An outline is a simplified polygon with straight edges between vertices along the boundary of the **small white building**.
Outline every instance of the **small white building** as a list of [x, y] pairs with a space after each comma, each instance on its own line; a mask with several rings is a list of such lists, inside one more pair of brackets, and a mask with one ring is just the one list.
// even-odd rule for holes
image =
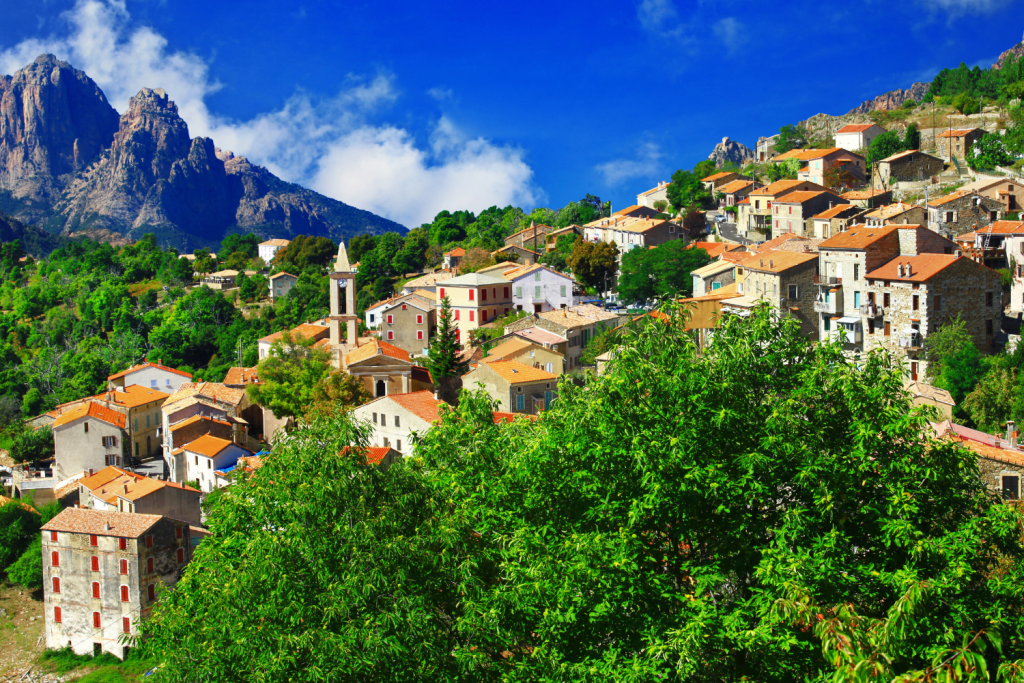
[[298, 277], [286, 272], [281, 272], [270, 276], [268, 283], [268, 288], [271, 299], [275, 301], [288, 295], [288, 294], [297, 283]]
[[185, 456], [185, 481], [198, 482], [200, 491], [207, 492], [225, 485], [224, 474], [234, 469], [239, 458], [252, 456], [253, 452], [231, 441], [207, 434], [192, 441], [174, 452], [176, 456], [181, 455]]
[[868, 124], [850, 124], [843, 127], [836, 131], [835, 136], [835, 146], [847, 150], [866, 150], [874, 139], [886, 131], [875, 123]]
[[126, 386], [137, 385], [171, 394], [175, 393], [183, 383], [191, 382], [192, 374], [162, 365], [162, 360], [155, 363], [149, 362], [131, 367], [124, 371], [108, 376], [108, 390], [119, 390], [124, 391]]
[[281, 239], [272, 239], [258, 244], [258, 256], [268, 265], [272, 262], [277, 252], [288, 246], [291, 240]]
[[353, 417], [370, 424], [373, 430], [369, 445], [373, 447], [385, 447], [392, 448], [406, 456], [412, 455], [414, 450], [411, 443], [413, 433], [424, 434], [438, 418], [438, 410], [442, 402], [435, 398], [432, 391], [420, 391], [383, 396], [353, 409]]
[[637, 195], [636, 205], [654, 209], [654, 204], [659, 201], [663, 201], [668, 202], [667, 193], [667, 188], [671, 183], [668, 181], [660, 181], [656, 187], [648, 190]]
[[534, 264], [504, 273], [504, 277], [513, 284], [512, 299], [515, 310], [533, 312], [537, 313], [572, 307], [578, 303], [578, 297], [574, 295], [574, 280], [569, 276], [539, 264]]

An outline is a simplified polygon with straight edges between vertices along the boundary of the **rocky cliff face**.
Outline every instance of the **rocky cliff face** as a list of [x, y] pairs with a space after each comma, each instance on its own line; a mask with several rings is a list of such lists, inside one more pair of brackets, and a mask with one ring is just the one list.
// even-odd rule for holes
[[7, 190], [15, 197], [31, 201], [47, 201], [59, 194], [68, 176], [87, 167], [109, 146], [118, 127], [118, 115], [97, 85], [84, 73], [50, 55], [44, 55], [12, 76], [0, 76], [0, 190]]
[[728, 137], [724, 137], [720, 143], [716, 146], [708, 158], [715, 162], [716, 166], [720, 168], [729, 163], [733, 163], [742, 166], [753, 160], [754, 155], [751, 149], [741, 143], [730, 140]]
[[1024, 56], [1024, 37], [1022, 37], [1022, 42], [1017, 44], [1010, 49], [1002, 53], [996, 62], [992, 67], [994, 69], [1000, 69], [1011, 55], [1019, 59], [1020, 57]]
[[846, 115], [866, 114], [872, 111], [898, 109], [908, 98], [918, 102], [928, 93], [929, 84], [921, 83], [914, 83], [909, 89], [898, 89], [882, 94], [871, 100], [866, 101], [857, 107], [849, 111]]
[[209, 137], [190, 138], [188, 128], [164, 90], [143, 88], [130, 102], [127, 111], [119, 118], [96, 85], [83, 73], [48, 55], [0, 83], [4, 89], [0, 112], [0, 190], [10, 191], [8, 205], [19, 217], [40, 222], [51, 232], [135, 237], [154, 231], [162, 242], [186, 249], [216, 244], [227, 232], [240, 229], [268, 237], [290, 237], [300, 234], [327, 236], [337, 240], [365, 232], [405, 231], [399, 224], [275, 178], [268, 170], [216, 148]]

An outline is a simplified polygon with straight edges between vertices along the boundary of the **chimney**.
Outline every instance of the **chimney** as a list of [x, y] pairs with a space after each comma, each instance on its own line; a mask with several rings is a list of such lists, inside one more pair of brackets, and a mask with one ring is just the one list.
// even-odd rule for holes
[[773, 268], [773, 261], [771, 258], [769, 261], [769, 268]]
[[912, 273], [912, 267], [910, 263], [906, 264], [906, 270], [905, 268], [906, 277], [911, 277]]
[[89, 476], [91, 476], [95, 473], [94, 472], [93, 468], [89, 468]]
[[1011, 446], [1016, 447], [1017, 443], [1017, 433], [1015, 429], [1015, 421], [1010, 420], [1007, 421], [1006, 434], [1006, 438], [1008, 442], [1009, 440]]
[[128, 493], [128, 485], [126, 482], [123, 486], [123, 493], [126, 494]]
[[903, 264], [898, 264], [898, 277], [903, 279], [904, 275], [904, 269]]

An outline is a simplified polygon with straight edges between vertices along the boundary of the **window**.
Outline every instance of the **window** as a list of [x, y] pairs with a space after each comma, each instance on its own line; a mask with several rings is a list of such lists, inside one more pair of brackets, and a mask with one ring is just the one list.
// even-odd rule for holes
[[176, 527], [175, 529], [176, 535], [176, 539], [181, 539], [182, 537], [182, 528], [180, 527]]
[[56, 550], [51, 553], [51, 565], [55, 567], [59, 567], [59, 554]]
[[441, 300], [445, 298], [445, 288], [440, 288], [439, 302]]
[[177, 562], [180, 564], [184, 563], [185, 559], [184, 550], [184, 548], [178, 548], [177, 551]]
[[123, 632], [127, 634], [131, 634], [131, 623], [129, 617], [123, 617], [122, 622]]
[[487, 291], [484, 287], [481, 291], [481, 301], [487, 301], [488, 297], [487, 296]]
[[147, 588], [147, 597], [150, 602], [154, 601], [156, 597], [155, 592], [155, 584], [150, 584]]
[[828, 317], [824, 317], [823, 320], [823, 329], [825, 332], [829, 332], [831, 327], [831, 319]]
[[1001, 477], [1002, 481], [1002, 491], [1004, 499], [1013, 500], [1018, 500], [1020, 492], [1019, 487], [1019, 476], [1013, 475], [1004, 475]]
[[504, 287], [503, 290], [503, 298], [509, 298], [509, 294], [510, 288], [508, 287]]
[[509, 313], [509, 308], [507, 307], [506, 306], [503, 310], [503, 314], [506, 315]]
[[566, 294], [566, 286], [561, 284], [560, 289], [560, 296], [565, 298]]
[[475, 298], [475, 290], [470, 289], [472, 290], [469, 290], [469, 300], [474, 302]]
[[469, 321], [472, 322], [475, 320], [475, 311], [470, 310], [469, 313]]
[[790, 284], [788, 287], [788, 295], [790, 299], [798, 299], [798, 285], [794, 284]]
[[386, 323], [390, 325], [393, 324], [393, 315], [391, 314], [389, 314], [386, 316], [387, 320]]
[[390, 340], [394, 340], [394, 331], [392, 330], [388, 330], [387, 334], [387, 338], [390, 342]]
[[406, 304], [402, 304], [402, 310], [407, 310], [407, 306]]
[[460, 310], [456, 309], [454, 319], [457, 321], [461, 320], [460, 319]]
[[212, 469], [212, 459], [207, 459], [208, 469]]
[[145, 544], [147, 548], [152, 548], [153, 546], [153, 536], [148, 534], [145, 538]]
[[377, 413], [373, 412], [375, 413], [372, 413], [372, 420], [374, 424], [377, 424]]
[[60, 584], [60, 577], [52, 577], [52, 593], [61, 593]]
[[118, 541], [119, 550], [126, 550], [127, 548], [127, 539], [125, 538], [119, 538]]
[[986, 307], [992, 307], [993, 305], [993, 293], [991, 292], [986, 292]]
[[96, 611], [98, 612], [93, 612], [93, 628], [101, 628], [101, 621], [100, 612]]
[[542, 295], [541, 292], [541, 288], [542, 287], [539, 286], [535, 287], [535, 298], [539, 299]]
[[482, 312], [481, 310], [481, 321], [482, 323], [486, 323], [488, 319], [488, 312], [487, 310], [483, 310]]
[[158, 380], [154, 379], [152, 380], [151, 381], [151, 388], [156, 388], [157, 386], [157, 381]]
[[547, 364], [546, 362], [546, 371], [550, 373], [554, 372], [553, 371], [553, 364], [552, 362], [548, 362]]
[[83, 423], [84, 428], [84, 432], [87, 433], [89, 432], [89, 423], [87, 422], [85, 423]]
[[102, 438], [102, 445], [108, 448], [117, 446], [117, 440], [115, 436], [106, 436]]
[[54, 623], [62, 623], [62, 616], [61, 607], [54, 607], [53, 612]]
[[935, 295], [934, 298], [934, 310], [937, 311], [941, 310], [941, 295]]
[[423, 340], [423, 332], [424, 331], [421, 330], [417, 331], [417, 340]]
[[520, 298], [522, 297], [522, 287], [516, 287], [515, 297]]
[[91, 556], [91, 571], [99, 571], [99, 558], [96, 556]]
[[423, 324], [423, 315], [421, 314], [417, 314], [416, 319], [416, 324]]
[[121, 559], [119, 562], [119, 573], [123, 575], [128, 575], [128, 559]]
[[985, 321], [985, 328], [987, 336], [991, 336], [993, 332], [993, 321], [990, 319]]
[[854, 266], [854, 280], [858, 280], [859, 278], [859, 264], [855, 263]]
[[100, 599], [100, 583], [95, 581], [92, 584], [92, 599]]
[[120, 598], [121, 602], [129, 602], [129, 587], [126, 585], [120, 585]]
[[154, 559], [152, 558], [147, 558], [147, 573], [153, 573], [154, 571]]
[[516, 395], [516, 410], [520, 410], [520, 411], [524, 410], [525, 404], [525, 398], [522, 394]]
[[890, 306], [890, 293], [887, 292], [883, 294], [883, 307], [885, 308], [889, 308]]
[[861, 292], [859, 291], [855, 291], [854, 294], [854, 307], [859, 308], [861, 304]]
[[919, 310], [919, 298], [917, 295], [913, 295], [912, 298], [912, 310], [916, 311]]
[[401, 441], [402, 440], [398, 439], [396, 441], [396, 450], [400, 452], [401, 452], [402, 445], [401, 447]]
[[53, 542], [57, 542], [58, 540], [58, 532], [54, 531], [50, 531], [50, 541]]

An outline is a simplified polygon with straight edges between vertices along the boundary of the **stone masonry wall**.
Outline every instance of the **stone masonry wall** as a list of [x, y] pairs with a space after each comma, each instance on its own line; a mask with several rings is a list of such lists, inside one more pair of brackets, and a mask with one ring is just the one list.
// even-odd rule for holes
[[1018, 477], [1018, 487], [1024, 494], [1024, 467], [997, 460], [991, 458], [979, 457], [978, 461], [980, 478], [992, 494], [1002, 495], [1002, 477], [1005, 475]]
[[899, 238], [899, 255], [912, 256], [926, 253], [945, 254], [952, 254], [955, 249], [955, 244], [935, 232], [924, 227], [918, 228], [902, 228], [898, 230]]
[[[997, 201], [984, 197], [969, 195], [929, 209], [929, 223], [937, 223], [928, 227], [951, 232], [955, 236], [986, 227], [992, 222], [991, 212], [996, 212], [998, 219], [1003, 210], [1003, 205]], [[950, 215], [953, 211], [952, 220], [948, 220]], [[976, 205], [975, 200], [979, 200]]]

